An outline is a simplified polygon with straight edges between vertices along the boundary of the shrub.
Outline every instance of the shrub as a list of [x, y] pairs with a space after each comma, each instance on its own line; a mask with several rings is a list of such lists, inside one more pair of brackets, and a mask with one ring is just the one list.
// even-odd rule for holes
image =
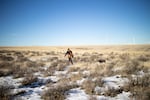
[[24, 63], [22, 63], [16, 62], [15, 64], [14, 62], [12, 69], [12, 73], [15, 79], [16, 78], [23, 77], [27, 75], [28, 74], [32, 73], [33, 71], [32, 72], [31, 68], [27, 67], [25, 63], [25, 66]]
[[66, 67], [65, 64], [58, 64], [57, 69], [55, 70], [60, 71], [64, 71], [65, 67]]
[[91, 62], [90, 58], [88, 57], [83, 57], [79, 59], [81, 60], [79, 61], [84, 62]]
[[58, 60], [58, 64], [56, 68], [56, 70], [60, 71], [64, 71], [67, 66], [69, 65], [68, 61], [64, 60]]
[[26, 73], [26, 70], [23, 70], [19, 67], [17, 67], [13, 69], [13, 77], [15, 78], [24, 77]]
[[58, 57], [50, 57], [46, 60], [49, 62], [57, 61], [58, 59]]
[[32, 75], [30, 75], [26, 76], [26, 78], [22, 81], [22, 85], [27, 86], [25, 85], [30, 85], [38, 80], [38, 78]]
[[83, 56], [89, 56], [91, 54], [87, 52], [86, 52], [81, 55]]
[[142, 68], [142, 67], [136, 59], [131, 59], [133, 60], [130, 60], [126, 62], [125, 61], [125, 66], [123, 70], [124, 73], [129, 74], [134, 74], [141, 70]]
[[4, 55], [0, 55], [0, 61], [13, 61], [15, 59], [13, 57]]
[[97, 97], [92, 95], [89, 97], [89, 100], [97, 100]]
[[13, 73], [12, 68], [12, 64], [14, 63], [6, 61], [1, 61], [0, 64], [0, 78], [2, 76], [6, 76], [12, 74]]
[[75, 88], [79, 86], [75, 84], [71, 84], [73, 85], [67, 85], [59, 86], [52, 88], [51, 88], [46, 91], [45, 92], [42, 97], [44, 100], [64, 100], [65, 98], [65, 93], [69, 90], [73, 88]]
[[55, 51], [51, 51], [50, 54], [51, 55], [56, 55], [56, 52]]
[[149, 60], [149, 59], [150, 58], [145, 55], [141, 55], [136, 58], [140, 61], [141, 61], [145, 62]]
[[69, 78], [71, 82], [74, 82], [78, 80], [81, 80], [83, 75], [81, 74], [83, 73], [79, 73], [75, 74], [71, 74]]
[[84, 89], [87, 94], [94, 94], [95, 90], [94, 92], [95, 88], [95, 84], [91, 79], [87, 79], [89, 80], [85, 80], [82, 84], [81, 87]]
[[133, 87], [132, 90], [133, 88], [131, 98], [135, 100], [149, 100], [150, 98], [150, 89], [147, 87], [142, 88], [144, 87]]
[[104, 80], [103, 82], [101, 77], [97, 78], [95, 81], [95, 85], [101, 87], [103, 86], [104, 82]]
[[65, 85], [71, 82], [71, 80], [70, 79], [65, 77], [66, 78], [61, 78], [58, 82], [58, 84], [63, 85]]
[[10, 68], [12, 65], [12, 63], [5, 61], [1, 61], [0, 64], [0, 68]]
[[106, 64], [101, 64], [96, 66], [93, 73], [90, 75], [93, 76], [94, 74], [95, 77], [104, 76], [110, 76], [114, 74], [113, 70], [112, 70], [114, 66], [114, 64], [112, 63], [108, 64], [110, 63]]
[[76, 72], [80, 70], [80, 68], [78, 67], [69, 67], [68, 72]]
[[5, 69], [0, 69], [0, 77], [5, 76], [11, 75], [13, 73], [11, 69], [7, 69], [3, 70]]
[[58, 62], [52, 62], [50, 66], [51, 67], [52, 67], [56, 68], [58, 64]]
[[101, 76], [104, 70], [105, 66], [106, 65], [101, 64], [103, 65], [97, 65], [94, 69], [94, 71], [90, 73], [90, 77], [93, 78]]
[[90, 58], [91, 61], [93, 62], [98, 60], [98, 56], [96, 55], [91, 55]]
[[112, 52], [109, 54], [109, 58], [107, 59], [114, 59], [116, 57], [114, 52]]
[[3, 84], [5, 85], [0, 85], [0, 99], [3, 100], [10, 100], [12, 96], [11, 91], [12, 93], [12, 89], [15, 87], [11, 85], [9, 85]]
[[0, 63], [0, 76], [6, 76], [12, 74], [14, 74], [12, 75], [16, 78], [20, 77], [24, 77], [25, 74], [30, 73], [32, 72], [31, 68], [32, 66], [32, 68], [37, 66], [38, 65], [34, 62], [30, 61], [26, 61], [22, 62], [16, 61], [10, 62], [4, 61]]
[[30, 60], [26, 57], [22, 56], [17, 58], [17, 62], [23, 62], [28, 61]]
[[77, 56], [73, 58], [73, 59], [74, 62], [78, 62], [82, 59], [78, 56]]
[[52, 52], [45, 52], [46, 55], [56, 55], [55, 51], [50, 51]]
[[50, 76], [53, 75], [56, 70], [58, 63], [56, 62], [52, 62], [50, 66], [48, 68], [46, 74], [47, 75], [49, 76], [50, 74]]
[[37, 64], [37, 67], [44, 67], [46, 65], [45, 62], [44, 62], [40, 60], [41, 61], [39, 61], [35, 64]]
[[149, 82], [150, 84], [150, 79], [149, 74], [145, 74], [147, 75], [141, 76], [143, 77], [137, 76], [134, 78], [130, 79], [130, 85], [133, 86], [147, 87], [149, 87], [150, 86]]
[[27, 62], [23, 62], [25, 63], [25, 67], [37, 67], [38, 66], [36, 62], [32, 61], [25, 61]]
[[21, 52], [17, 51], [14, 51], [14, 55], [18, 57], [19, 58], [24, 57], [24, 56]]
[[120, 89], [108, 88], [107, 92], [106, 90], [104, 94], [105, 96], [109, 96], [113, 97], [118, 96], [116, 95], [122, 93], [123, 89], [122, 88]]
[[120, 54], [119, 56], [122, 60], [126, 61], [124, 60], [129, 60], [130, 58], [129, 54], [127, 53], [122, 53], [124, 54]]
[[10, 51], [4, 50], [0, 50], [1, 55], [3, 53], [9, 52]]
[[132, 94], [131, 98], [135, 99], [135, 100], [139, 99], [137, 100], [149, 100], [150, 96], [150, 87], [149, 89], [150, 85], [149, 82], [150, 84], [150, 79], [149, 74], [147, 74], [141, 77], [142, 76], [135, 76], [134, 78], [130, 77], [132, 78], [128, 78], [130, 79], [128, 84], [125, 86], [123, 88], [124, 91], [130, 91]]

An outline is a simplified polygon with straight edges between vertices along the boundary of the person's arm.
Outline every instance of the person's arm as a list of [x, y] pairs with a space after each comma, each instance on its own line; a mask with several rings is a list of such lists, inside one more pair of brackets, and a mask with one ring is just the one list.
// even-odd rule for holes
[[71, 53], [72, 59], [74, 57], [73, 52], [72, 54], [72, 50]]
[[68, 51], [66, 52], [64, 58], [68, 53]]

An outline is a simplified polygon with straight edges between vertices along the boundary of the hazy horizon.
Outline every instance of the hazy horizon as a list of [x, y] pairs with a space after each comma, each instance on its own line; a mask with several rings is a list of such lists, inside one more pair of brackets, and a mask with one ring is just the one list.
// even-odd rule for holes
[[90, 47], [94, 47], [98, 46], [96, 47], [103, 46], [107, 46], [105, 47], [110, 46], [150, 46], [150, 44], [101, 44], [93, 45], [95, 44], [90, 45], [86, 44], [87, 45], [4, 45], [6, 46], [0, 45], [0, 47], [68, 47], [66, 48], [71, 47], [82, 47], [80, 46], [84, 47], [88, 47], [86, 46]]
[[65, 46], [72, 45], [70, 46], [87, 45], [119, 45], [142, 44], [150, 44], [150, 0], [0, 0], [0, 46]]

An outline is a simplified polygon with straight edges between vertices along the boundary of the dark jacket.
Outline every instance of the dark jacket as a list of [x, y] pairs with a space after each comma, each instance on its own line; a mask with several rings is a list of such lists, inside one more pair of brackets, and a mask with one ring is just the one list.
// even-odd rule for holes
[[68, 55], [68, 58], [73, 58], [73, 54], [71, 50], [67, 50], [67, 53], [66, 51], [65, 56]]

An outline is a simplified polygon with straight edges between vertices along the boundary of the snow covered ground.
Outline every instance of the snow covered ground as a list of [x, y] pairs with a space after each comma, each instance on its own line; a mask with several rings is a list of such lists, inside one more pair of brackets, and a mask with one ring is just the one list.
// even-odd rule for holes
[[[83, 89], [82, 91], [80, 88], [74, 88], [76, 89], [72, 89], [67, 92], [68, 94], [66, 100], [88, 100], [90, 97], [90, 95], [86, 94]], [[123, 93], [119, 94], [115, 97], [110, 97], [102, 96], [94, 95], [96, 99], [97, 97], [97, 100], [130, 100], [129, 96], [132, 94], [129, 92], [121, 92]]]
[[[34, 53], [30, 52], [33, 56], [22, 53], [20, 54], [23, 54], [17, 57], [18, 52], [17, 51], [16, 58], [16, 59], [11, 62], [4, 61], [4, 62], [1, 69], [2, 69], [6, 62], [6, 68], [4, 72], [10, 71], [7, 69], [12, 69], [16, 66], [20, 66], [15, 68], [16, 73], [10, 74], [6, 75], [1, 72], [3, 74], [0, 78], [0, 86], [10, 86], [11, 91], [12, 89], [13, 100], [42, 100], [43, 94], [47, 92], [51, 89], [58, 90], [63, 87], [64, 83], [66, 85], [65, 89], [65, 93], [63, 90], [63, 96], [65, 96], [65, 100], [88, 100], [93, 98], [95, 100], [95, 99], [100, 100], [131, 100], [131, 98], [133, 91], [130, 91], [130, 89], [124, 89], [124, 86], [130, 82], [132, 78], [136, 80], [137, 78], [145, 76], [145, 74], [150, 72], [143, 69], [143, 64], [147, 61], [141, 61], [141, 65], [140, 65], [138, 60], [133, 58], [128, 60], [128, 55], [125, 55], [125, 59], [122, 54], [115, 54], [107, 53], [102, 55], [100, 54], [89, 54], [85, 55], [81, 54], [76, 59], [76, 63], [74, 59], [74, 65], [73, 65], [66, 63], [68, 59], [65, 59], [63, 54], [57, 54], [57, 56], [56, 57], [56, 53], [52, 56], [51, 57], [52, 54], [47, 55], [42, 53], [40, 54], [39, 52], [39, 55], [44, 55], [44, 56], [38, 56], [34, 55]], [[37, 78], [37, 79], [26, 85], [22, 82], [28, 77], [28, 73]], [[103, 56], [107, 61], [104, 63], [95, 62], [99, 59], [99, 56]], [[14, 76], [20, 74], [21, 72], [20, 78], [17, 78]], [[15, 62], [16, 64], [17, 65], [12, 66], [9, 64], [14, 64]], [[127, 64], [129, 69], [130, 70], [127, 69], [123, 70], [123, 68], [127, 68]], [[92, 92], [86, 91], [90, 89], [89, 88], [93, 91]], [[114, 94], [108, 93], [114, 91], [115, 93]], [[73, 87], [74, 86], [67, 87], [69, 85], [76, 85]], [[24, 56], [22, 55], [27, 55], [28, 59]], [[123, 61], [127, 59], [127, 63]], [[135, 67], [137, 66], [142, 66], [139, 68]], [[17, 71], [21, 71], [18, 74]], [[5, 60], [7, 60], [5, 57], [4, 55]], [[136, 71], [133, 70], [136, 68]], [[89, 84], [89, 85], [86, 86], [86, 84]], [[91, 88], [90, 85], [91, 84], [92, 84]], [[113, 55], [110, 57], [108, 56]], [[61, 58], [57, 57], [60, 56]], [[150, 61], [149, 59], [147, 62]], [[16, 60], [19, 59], [19, 61]], [[131, 67], [134, 66], [134, 68]], [[134, 73], [131, 72], [134, 71]], [[130, 73], [130, 75], [127, 74]], [[15, 56], [15, 51], [14, 54]], [[93, 59], [92, 61], [90, 60]], [[23, 72], [26, 71], [25, 73]], [[121, 73], [124, 72], [123, 74]], [[85, 83], [88, 82], [90, 83]], [[58, 93], [59, 95], [59, 90]]]
[[[24, 79], [22, 78], [13, 79], [13, 77], [12, 76], [2, 77], [0, 79], [1, 80], [0, 84], [13, 85], [15, 87], [14, 92], [14, 94], [17, 94], [17, 92], [24, 91], [26, 91], [25, 92], [21, 94], [16, 96], [14, 99], [18, 99], [19, 98], [23, 100], [41, 100], [41, 96], [44, 91], [48, 89], [48, 87], [46, 87], [46, 83], [48, 82], [52, 82], [56, 83], [59, 79], [58, 75], [63, 73], [64, 75], [67, 71], [67, 69], [64, 71], [56, 71], [55, 76], [42, 77], [44, 76], [39, 72], [34, 74], [38, 76], [38, 81], [30, 85], [26, 86], [21, 86], [21, 84], [20, 82]], [[95, 91], [99, 91], [104, 92], [109, 88], [113, 88], [116, 89], [120, 88], [120, 86], [124, 85], [125, 82], [128, 82], [128, 79], [126, 78], [121, 78], [121, 75], [115, 75], [117, 76], [107, 77], [106, 77], [102, 79], [104, 82], [104, 87], [97, 87], [96, 86]], [[89, 100], [87, 99], [91, 96], [87, 94], [86, 94], [84, 90], [79, 87], [80, 88], [76, 88], [70, 89], [70, 90], [66, 92], [66, 100]], [[97, 95], [94, 96], [99, 100], [130, 100], [129, 96], [132, 94], [129, 92], [124, 92], [123, 90], [123, 92], [119, 94], [115, 97], [109, 97]], [[87, 79], [82, 79], [77, 81], [77, 82], [79, 85], [82, 84], [83, 81]], [[77, 73], [78, 72], [74, 73], [77, 74]], [[84, 71], [83, 73], [85, 73]]]

